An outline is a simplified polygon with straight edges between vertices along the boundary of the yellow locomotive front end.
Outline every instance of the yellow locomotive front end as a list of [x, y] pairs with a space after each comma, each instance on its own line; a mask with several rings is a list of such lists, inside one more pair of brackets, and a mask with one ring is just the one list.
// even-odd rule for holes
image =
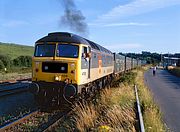
[[78, 41], [68, 40], [70, 34], [67, 34], [53, 33], [37, 41], [35, 45], [35, 50], [34, 55], [32, 61], [32, 90], [35, 95], [37, 103], [40, 105], [47, 105], [52, 103], [53, 102], [60, 104], [63, 101], [69, 102], [70, 101], [77, 95], [77, 86], [80, 80], [79, 81], [80, 65], [80, 52], [79, 52], [81, 47], [79, 43], [77, 43]]
[[32, 70], [32, 80], [38, 82], [36, 81], [55, 82], [67, 81], [72, 83], [77, 84], [77, 80], [78, 76], [77, 77], [78, 67], [79, 45], [74, 44], [54, 43], [49, 43], [45, 44], [36, 44], [34, 58], [33, 56], [32, 65], [33, 69]]

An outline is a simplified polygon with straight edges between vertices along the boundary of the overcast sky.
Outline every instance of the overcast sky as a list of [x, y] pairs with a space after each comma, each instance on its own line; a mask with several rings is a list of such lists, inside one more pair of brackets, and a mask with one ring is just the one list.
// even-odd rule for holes
[[[180, 52], [180, 0], [74, 0], [75, 3], [78, 10], [80, 10], [85, 17], [85, 21], [88, 25], [89, 33], [87, 37], [87, 35], [79, 34], [81, 35], [109, 49], [114, 52], [137, 52], [146, 51], [162, 53], [173, 53]], [[64, 12], [63, 6], [59, 0], [0, 0], [0, 42], [14, 43], [33, 46], [36, 40], [46, 35], [50, 32], [59, 31], [66, 31], [78, 34], [78, 32], [72, 31], [67, 27], [61, 24], [60, 21], [61, 16], [63, 16]]]

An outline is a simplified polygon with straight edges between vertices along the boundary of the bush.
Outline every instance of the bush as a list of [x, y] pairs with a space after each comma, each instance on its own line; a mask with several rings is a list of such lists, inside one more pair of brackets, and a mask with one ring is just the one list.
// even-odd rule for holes
[[11, 64], [11, 60], [10, 57], [4, 55], [0, 55], [0, 59], [2, 62], [4, 66], [4, 67], [9, 68]]
[[32, 60], [31, 56], [20, 56], [15, 59], [13, 61], [14, 66], [27, 67], [31, 67], [32, 61]]
[[135, 83], [135, 79], [137, 74], [133, 72], [130, 72], [125, 74], [120, 78], [120, 82], [121, 82], [129, 84], [134, 84]]
[[5, 67], [3, 62], [0, 60], [0, 70], [4, 69], [4, 67]]

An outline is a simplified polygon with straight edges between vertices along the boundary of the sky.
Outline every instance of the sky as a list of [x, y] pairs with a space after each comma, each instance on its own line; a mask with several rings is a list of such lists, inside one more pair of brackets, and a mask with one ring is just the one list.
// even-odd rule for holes
[[35, 41], [45, 36], [50, 32], [69, 32], [80, 35], [87, 38], [92, 41], [101, 45], [113, 52], [121, 52], [125, 53], [129, 52], [134, 53], [141, 53], [141, 51], [145, 51], [161, 53], [180, 53], [180, 0], [74, 0], [77, 9], [81, 11], [85, 18], [85, 22], [87, 23], [88, 27], [88, 35], [81, 34], [77, 32], [73, 31], [68, 27], [64, 25], [60, 22], [62, 17], [64, 13], [64, 8], [61, 0], [0, 0], [0, 42], [14, 43], [18, 44], [34, 46]]

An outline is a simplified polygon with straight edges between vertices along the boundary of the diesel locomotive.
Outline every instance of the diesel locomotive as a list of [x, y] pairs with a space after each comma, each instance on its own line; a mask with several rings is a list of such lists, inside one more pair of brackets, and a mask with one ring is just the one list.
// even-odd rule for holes
[[132, 69], [138, 66], [141, 66], [141, 60], [138, 60], [114, 53], [98, 44], [95, 43], [89, 40], [74, 34], [65, 32], [57, 32], [53, 33], [50, 33], [46, 36], [36, 41], [35, 46], [35, 50], [34, 55], [32, 59], [32, 84], [33, 92], [38, 103], [39, 104], [48, 104], [55, 101], [58, 105], [65, 101], [68, 102], [72, 102], [76, 98], [83, 97], [87, 94], [93, 93], [98, 90], [108, 85], [116, 75], [122, 74], [124, 72]]

